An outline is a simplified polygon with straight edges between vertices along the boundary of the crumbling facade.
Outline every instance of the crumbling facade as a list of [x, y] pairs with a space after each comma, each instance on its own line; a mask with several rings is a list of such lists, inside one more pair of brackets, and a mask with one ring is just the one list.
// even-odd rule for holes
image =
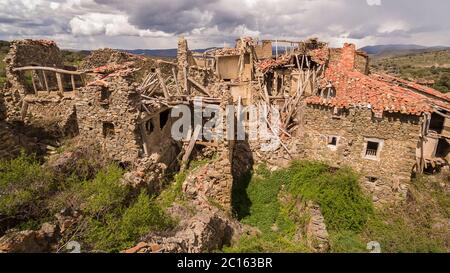
[[[131, 168], [124, 178], [133, 185], [161, 180], [168, 171], [184, 168], [195, 150], [207, 147], [218, 155], [210, 163], [196, 171], [197, 176], [187, 180], [184, 190], [195, 198], [213, 199], [227, 210], [231, 208], [231, 194], [233, 185], [258, 162], [281, 166], [294, 159], [307, 159], [324, 161], [333, 166], [350, 166], [362, 174], [361, 183], [366, 190], [371, 193], [375, 202], [384, 203], [404, 198], [412, 174], [435, 170], [448, 164], [448, 148], [450, 99], [432, 89], [385, 75], [370, 74], [367, 55], [355, 49], [354, 45], [345, 44], [343, 48], [333, 49], [316, 39], [300, 42], [292, 41], [256, 41], [250, 38], [238, 38], [235, 48], [220, 48], [198, 53], [189, 50], [188, 42], [180, 37], [176, 62], [164, 60], [152, 61], [150, 65], [142, 57], [109, 50], [96, 51], [76, 70], [63, 66], [55, 43], [44, 41], [15, 41], [7, 58], [8, 89], [4, 93], [7, 120], [31, 121], [53, 118], [66, 135], [77, 136], [83, 140], [97, 142], [111, 158]], [[277, 107], [280, 111], [279, 121], [272, 121], [270, 113], [263, 117], [264, 124], [280, 144], [276, 149], [265, 149], [268, 140], [246, 138], [242, 140], [228, 139], [204, 140], [195, 125], [184, 140], [174, 140], [171, 135], [171, 128], [177, 118], [171, 116], [171, 110], [179, 104], [193, 109], [196, 101], [215, 106], [223, 110], [230, 104], [245, 108], [251, 105]], [[243, 115], [247, 128], [253, 122], [247, 115]], [[31, 71], [31, 84], [23, 74]], [[287, 45], [279, 54], [278, 44]], [[277, 45], [273, 54], [273, 42]]]

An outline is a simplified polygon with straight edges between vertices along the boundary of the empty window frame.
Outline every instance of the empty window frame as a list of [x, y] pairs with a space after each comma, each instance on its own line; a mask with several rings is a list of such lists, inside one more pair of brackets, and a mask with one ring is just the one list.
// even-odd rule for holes
[[379, 160], [381, 151], [383, 144], [383, 140], [379, 139], [370, 138], [366, 138], [365, 141], [364, 149], [363, 153], [363, 157], [367, 159], [378, 160]]
[[434, 131], [438, 134], [441, 134], [444, 128], [445, 118], [442, 116], [438, 114], [434, 113], [432, 113], [429, 126], [429, 130]]
[[443, 158], [447, 157], [449, 150], [449, 144], [446, 138], [442, 138], [438, 140], [438, 144], [436, 148], [435, 157], [439, 157]]
[[336, 149], [338, 144], [339, 137], [337, 136], [328, 136], [327, 139], [327, 146], [332, 149]]
[[107, 122], [103, 122], [103, 136], [106, 137], [115, 135], [115, 128], [113, 123]]
[[170, 113], [170, 109], [169, 109], [167, 110], [166, 110], [160, 113], [159, 118], [160, 127], [161, 131], [167, 123], [168, 119], [169, 121]]
[[152, 120], [153, 119], [149, 119], [145, 124], [145, 125], [146, 132], [148, 135], [154, 132], [154, 124]]

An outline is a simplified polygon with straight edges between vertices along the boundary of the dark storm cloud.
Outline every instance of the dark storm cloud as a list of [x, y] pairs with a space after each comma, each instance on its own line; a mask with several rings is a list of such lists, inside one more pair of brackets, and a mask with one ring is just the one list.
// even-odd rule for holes
[[102, 43], [120, 43], [121, 39], [127, 47], [137, 40], [131, 36], [139, 37], [155, 47], [162, 46], [174, 40], [174, 36], [184, 35], [200, 46], [233, 41], [236, 36], [247, 35], [275, 38], [306, 38], [310, 36], [317, 36], [330, 41], [340, 42], [343, 38], [362, 43], [392, 43], [413, 42], [450, 44], [450, 20], [448, 16], [450, 1], [444, 0], [261, 0], [80, 0], [0, 0], [0, 37], [27, 35], [64, 35], [64, 42], [81, 43], [88, 41]]

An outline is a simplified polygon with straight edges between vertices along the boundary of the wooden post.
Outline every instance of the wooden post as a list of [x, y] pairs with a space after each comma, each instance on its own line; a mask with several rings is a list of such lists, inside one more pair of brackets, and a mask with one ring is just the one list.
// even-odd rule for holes
[[64, 94], [64, 89], [62, 81], [61, 74], [57, 72], [56, 71], [56, 75], [58, 87], [59, 91], [58, 91], [61, 96], [65, 95]]
[[189, 83], [192, 83], [194, 86], [195, 87], [203, 93], [210, 97], [211, 97], [211, 95], [208, 91], [206, 87], [202, 86], [201, 84], [197, 82], [193, 79], [192, 78], [188, 78]]
[[183, 65], [183, 70], [184, 82], [185, 94], [189, 95], [190, 87], [189, 89], [188, 74], [188, 64], [186, 61]]
[[141, 123], [140, 126], [141, 135], [143, 147], [144, 153], [147, 157], [148, 154], [148, 149], [146, 140], [145, 135], [145, 124], [143, 123]]
[[175, 67], [172, 67], [172, 71], [174, 79], [176, 86], [177, 91], [180, 92], [181, 92], [177, 77], [176, 70], [175, 72]]
[[34, 91], [34, 92], [37, 96], [37, 90], [35, 80], [34, 78], [35, 70], [32, 70], [31, 73], [31, 78]]
[[164, 94], [165, 98], [168, 99], [170, 98], [167, 88], [167, 87], [163, 78], [162, 75], [160, 67], [160, 63], [158, 62], [157, 61], [157, 66], [156, 71], [160, 85]]
[[198, 124], [195, 128], [190, 140], [188, 147], [187, 147], [184, 155], [183, 156], [182, 161], [181, 170], [185, 170], [187, 166], [190, 155], [191, 154], [202, 128], [202, 124]]
[[47, 92], [50, 93], [50, 88], [49, 90], [48, 82], [46, 76], [46, 74], [44, 70], [42, 70], [43, 77], [46, 89]]
[[21, 111], [21, 116], [22, 120], [24, 120], [26, 116], [28, 109], [28, 102], [24, 100], [23, 99]]
[[72, 89], [75, 93], [76, 90], [76, 85], [75, 84], [74, 75], [71, 75], [71, 79]]

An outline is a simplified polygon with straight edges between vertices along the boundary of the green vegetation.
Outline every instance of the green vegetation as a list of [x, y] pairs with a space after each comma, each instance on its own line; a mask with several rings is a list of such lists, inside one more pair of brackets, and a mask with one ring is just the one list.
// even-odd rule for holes
[[61, 53], [64, 60], [64, 64], [69, 66], [73, 66], [78, 67], [84, 58], [88, 56], [90, 52], [88, 51], [83, 51], [65, 50], [61, 50]]
[[0, 160], [0, 214], [12, 217], [21, 217], [24, 213], [35, 216], [42, 212], [40, 206], [44, 198], [54, 190], [55, 186], [54, 180], [52, 174], [41, 167], [39, 163], [34, 156], [26, 155], [23, 151], [20, 156], [12, 160]]
[[56, 197], [61, 205], [71, 204], [74, 208], [82, 211], [84, 216], [85, 232], [79, 235], [80, 241], [84, 241], [94, 250], [98, 251], [115, 252], [130, 247], [138, 241], [140, 237], [152, 231], [164, 230], [172, 227], [174, 222], [171, 218], [166, 215], [161, 207], [155, 203], [145, 189], [141, 190], [137, 197], [130, 188], [122, 184], [120, 180], [123, 174], [123, 170], [116, 165], [112, 164], [101, 170], [97, 174], [94, 179], [85, 181], [77, 181], [74, 179], [66, 186], [66, 190], [60, 193], [61, 195]]
[[439, 216], [447, 220], [450, 206], [448, 196], [437, 183], [425, 182], [419, 179], [412, 186], [411, 190], [415, 201], [391, 207], [373, 208], [370, 199], [363, 194], [358, 184], [358, 177], [350, 168], [334, 169], [317, 162], [296, 161], [288, 168], [272, 172], [268, 171], [262, 164], [254, 173], [249, 175], [234, 188], [233, 201], [236, 216], [244, 223], [256, 229], [253, 235], [244, 236], [234, 245], [223, 250], [227, 252], [300, 252], [309, 251], [302, 233], [308, 220], [308, 215], [300, 212], [297, 205], [299, 201], [313, 201], [320, 205], [330, 236], [331, 252], [368, 252], [366, 246], [369, 241], [379, 241], [383, 252], [438, 252], [447, 250], [450, 242], [446, 228], [436, 229], [431, 223]]
[[372, 61], [372, 70], [393, 74], [407, 80], [419, 80], [434, 81], [432, 87], [445, 93], [450, 91], [450, 51], [439, 51], [435, 52], [431, 52], [401, 56], [376, 59]]
[[156, 198], [157, 203], [161, 205], [163, 208], [167, 208], [175, 202], [179, 202], [183, 203], [182, 184], [186, 179], [189, 173], [204, 165], [208, 163], [209, 159], [205, 159], [201, 160], [195, 160], [191, 161], [187, 169], [176, 174], [168, 187], [162, 191], [160, 195]]
[[89, 227], [86, 236], [86, 241], [90, 243], [97, 250], [109, 251], [116, 252], [133, 246], [139, 238], [147, 234], [151, 231], [168, 229], [173, 227], [174, 221], [167, 216], [161, 207], [156, 204], [149, 196], [145, 190], [142, 190], [134, 203], [127, 208], [116, 210], [109, 213], [101, 220], [97, 220], [97, 218], [90, 218]]
[[5, 41], [0, 41], [0, 89], [2, 88], [6, 80], [6, 75], [4, 59], [6, 55], [9, 50], [9, 42]]
[[54, 214], [68, 208], [81, 212], [82, 217], [71, 232], [72, 238], [84, 243], [86, 248], [97, 251], [115, 252], [134, 245], [140, 238], [152, 231], [161, 231], [172, 228], [176, 222], [167, 216], [159, 203], [155, 202], [145, 189], [138, 190], [132, 189], [121, 182], [123, 170], [115, 164], [110, 164], [100, 168], [92, 178], [83, 170], [92, 171], [92, 166], [102, 166], [92, 157], [91, 166], [84, 166], [90, 163], [81, 158], [77, 162], [85, 162], [73, 168], [72, 174], [66, 177], [55, 171], [50, 171], [48, 167], [42, 165], [32, 156], [23, 154], [16, 159], [0, 161], [0, 215], [6, 218], [15, 219], [15, 227], [23, 229], [29, 228], [38, 229], [42, 223], [52, 219]]

